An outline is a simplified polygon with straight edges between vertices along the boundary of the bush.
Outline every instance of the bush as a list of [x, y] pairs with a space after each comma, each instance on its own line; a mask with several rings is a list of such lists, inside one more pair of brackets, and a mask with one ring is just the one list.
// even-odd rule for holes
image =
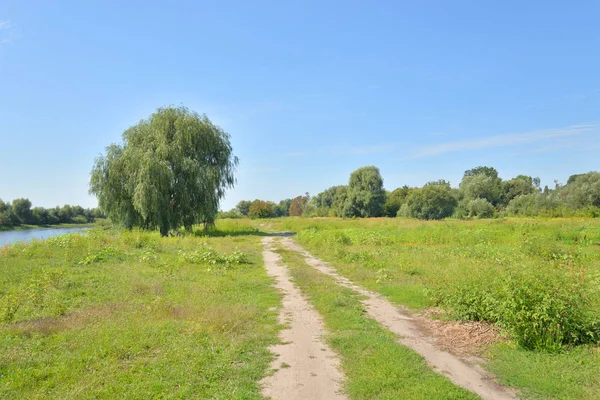
[[468, 217], [473, 218], [489, 218], [493, 217], [494, 213], [494, 207], [487, 199], [479, 198], [468, 201], [466, 208], [468, 213]]
[[454, 277], [452, 282], [446, 281], [429, 293], [435, 302], [448, 308], [455, 319], [496, 323], [507, 330], [519, 345], [527, 349], [555, 351], [567, 346], [598, 342], [600, 338], [600, 325], [592, 303], [594, 293], [593, 286], [598, 284], [587, 281], [578, 274], [564, 271], [564, 264], [553, 263], [554, 270], [541, 271], [542, 268], [521, 267], [508, 269], [503, 273], [494, 273], [490, 271], [486, 273], [470, 271], [470, 276]]
[[566, 345], [575, 345], [598, 342], [600, 338], [600, 322], [596, 320], [594, 313], [590, 312], [591, 292], [589, 287], [578, 275], [565, 274], [559, 279], [554, 278], [550, 275], [541, 274], [536, 270], [529, 270], [525, 269], [512, 271], [504, 281], [502, 287], [502, 295], [503, 301], [500, 306], [501, 316], [500, 323], [509, 330], [521, 346], [528, 349], [534, 349], [557, 350]]

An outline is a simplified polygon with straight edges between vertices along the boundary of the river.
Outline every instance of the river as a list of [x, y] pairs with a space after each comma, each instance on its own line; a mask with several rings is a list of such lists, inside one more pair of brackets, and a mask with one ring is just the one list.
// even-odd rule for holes
[[18, 242], [28, 242], [34, 239], [45, 239], [52, 236], [57, 236], [89, 229], [86, 227], [73, 227], [69, 228], [44, 228], [20, 230], [4, 231], [0, 232], [0, 247]]

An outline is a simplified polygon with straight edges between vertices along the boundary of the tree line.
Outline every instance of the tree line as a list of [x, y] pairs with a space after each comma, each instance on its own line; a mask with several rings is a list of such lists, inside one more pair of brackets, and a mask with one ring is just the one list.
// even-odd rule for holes
[[48, 208], [36, 207], [32, 208], [32, 204], [30, 200], [26, 198], [15, 199], [11, 202], [5, 202], [0, 199], [0, 228], [8, 228], [17, 227], [23, 225], [52, 225], [72, 223], [75, 224], [82, 224], [94, 222], [95, 218], [104, 218], [103, 214], [98, 208], [88, 209], [78, 206], [65, 205], [61, 207]]
[[492, 218], [498, 216], [535, 216], [554, 217], [587, 216], [600, 217], [600, 172], [593, 172], [571, 175], [565, 185], [555, 181], [554, 187], [540, 188], [540, 178], [522, 175], [506, 180], [500, 178], [494, 167], [482, 166], [467, 170], [457, 188], [451, 187], [450, 183], [444, 180], [428, 182], [422, 187], [403, 186], [390, 191], [385, 190], [379, 169], [373, 166], [358, 168], [351, 175], [347, 185], [333, 186], [311, 198], [308, 193], [293, 199], [285, 199], [278, 203], [260, 200], [240, 201], [234, 209], [220, 213], [220, 218], [269, 218], [287, 216], [326, 217], [405, 217], [432, 220], [450, 217], [463, 219], [474, 218]]

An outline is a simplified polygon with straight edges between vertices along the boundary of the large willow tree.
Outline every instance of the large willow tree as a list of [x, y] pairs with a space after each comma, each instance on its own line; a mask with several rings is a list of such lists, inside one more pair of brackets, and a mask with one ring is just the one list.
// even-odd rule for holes
[[112, 144], [106, 148], [106, 154], [97, 158], [91, 173], [90, 193], [97, 196], [100, 208], [113, 220], [129, 228], [137, 226], [149, 229], [160, 229], [161, 235], [167, 235], [170, 229], [182, 227], [189, 229], [196, 223], [212, 224], [218, 211], [219, 202], [223, 197], [227, 188], [233, 187], [235, 182], [234, 173], [239, 160], [233, 156], [228, 134], [209, 120], [205, 115], [201, 116], [183, 107], [159, 108], [154, 114], [123, 132], [123, 144]]

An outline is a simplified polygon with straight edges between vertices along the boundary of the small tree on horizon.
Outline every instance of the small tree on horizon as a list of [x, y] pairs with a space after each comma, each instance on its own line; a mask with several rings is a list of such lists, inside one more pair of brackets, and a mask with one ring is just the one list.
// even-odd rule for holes
[[367, 166], [358, 169], [352, 172], [348, 185], [346, 203], [344, 209], [344, 216], [353, 217], [379, 217], [383, 215], [386, 194], [383, 188], [383, 180], [377, 167], [373, 166]]
[[310, 197], [308, 193], [307, 193], [303, 196], [298, 196], [293, 199], [290, 205], [289, 212], [289, 216], [302, 216], [304, 209], [306, 205], [309, 201]]

